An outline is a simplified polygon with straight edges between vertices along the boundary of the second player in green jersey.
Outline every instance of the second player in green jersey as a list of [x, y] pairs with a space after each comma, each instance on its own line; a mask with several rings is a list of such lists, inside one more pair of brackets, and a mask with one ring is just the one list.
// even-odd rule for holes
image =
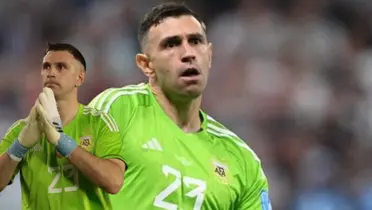
[[[20, 177], [21, 181], [22, 203], [23, 209], [28, 209], [32, 210], [41, 209], [61, 210], [68, 209], [94, 209], [98, 210], [105, 209], [111, 209], [111, 205], [107, 193], [95, 185], [87, 178], [66, 158], [57, 158], [58, 154], [54, 146], [50, 144], [44, 136], [38, 143], [31, 148], [25, 157], [18, 166], [16, 172], [21, 171]], [[63, 128], [64, 132], [74, 139], [78, 145], [99, 158], [112, 158], [124, 160], [121, 142], [116, 140], [120, 138], [119, 130], [114, 120], [109, 116], [91, 108], [80, 105], [79, 110], [74, 119]], [[20, 120], [13, 124], [3, 139], [0, 145], [0, 154], [6, 152], [10, 146], [14, 143], [25, 124], [24, 120]]]
[[115, 210], [134, 209], [201, 210], [271, 210], [268, 192], [268, 183], [263, 171], [260, 160], [244, 141], [201, 110], [202, 94], [206, 86], [211, 65], [212, 51], [212, 44], [208, 42], [205, 25], [198, 16], [183, 4], [165, 3], [155, 7], [146, 15], [139, 28], [138, 36], [142, 51], [136, 55], [136, 64], [148, 78], [148, 84], [131, 85], [121, 88], [110, 88], [91, 101], [91, 106], [113, 116], [124, 136], [124, 158], [126, 166], [124, 185], [119, 194], [110, 196]]
[[15, 174], [20, 173], [22, 196], [22, 210], [82, 210], [86, 209], [93, 210], [112, 209], [108, 195], [119, 191], [123, 183], [124, 163], [122, 136], [114, 119], [107, 114], [82, 105], [77, 101], [77, 88], [84, 82], [85, 74], [85, 63], [84, 59], [78, 50], [69, 44], [59, 43], [50, 44], [44, 57], [41, 73], [44, 87], [29, 115], [26, 119], [17, 121], [7, 132], [0, 145], [0, 188], [4, 189], [7, 184], [11, 182]]

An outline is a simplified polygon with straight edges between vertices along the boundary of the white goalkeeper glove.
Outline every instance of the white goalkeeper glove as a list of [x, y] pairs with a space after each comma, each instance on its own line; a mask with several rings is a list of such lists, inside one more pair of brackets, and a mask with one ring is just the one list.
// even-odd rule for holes
[[69, 156], [72, 152], [77, 146], [76, 142], [72, 139], [64, 134], [62, 128], [62, 123], [59, 115], [55, 98], [53, 91], [49, 88], [44, 88], [42, 93], [39, 94], [38, 101], [36, 105], [36, 109], [39, 116], [39, 121], [41, 125], [42, 129], [48, 140], [51, 144], [55, 145], [58, 151], [64, 156]]
[[34, 106], [31, 110], [29, 115], [26, 119], [25, 121], [25, 125], [21, 131], [18, 136], [18, 139], [14, 141], [14, 143], [9, 147], [8, 152], [9, 157], [14, 160], [18, 162], [20, 162], [24, 157], [30, 148], [31, 148], [40, 140], [41, 134], [41, 130], [38, 122], [37, 121], [37, 116], [36, 107]]
[[19, 134], [18, 139], [21, 145], [27, 148], [31, 148], [32, 147], [39, 141], [41, 136], [40, 127], [37, 121], [37, 116], [36, 107], [33, 107], [30, 112], [30, 114], [25, 121], [25, 125]]
[[43, 92], [39, 94], [38, 101], [42, 107], [45, 111], [47, 115], [44, 117], [47, 117], [47, 119], [55, 128], [58, 132], [63, 132], [62, 129], [62, 123], [57, 107], [57, 105], [54, 94], [52, 90], [52, 89], [45, 87], [44, 89], [43, 87]]

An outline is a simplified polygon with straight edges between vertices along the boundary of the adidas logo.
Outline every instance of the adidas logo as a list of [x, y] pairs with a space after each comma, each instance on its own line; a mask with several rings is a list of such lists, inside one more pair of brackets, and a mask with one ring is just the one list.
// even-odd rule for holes
[[142, 145], [142, 148], [149, 149], [157, 150], [161, 151], [163, 150], [161, 146], [156, 138], [152, 138], [151, 140]]

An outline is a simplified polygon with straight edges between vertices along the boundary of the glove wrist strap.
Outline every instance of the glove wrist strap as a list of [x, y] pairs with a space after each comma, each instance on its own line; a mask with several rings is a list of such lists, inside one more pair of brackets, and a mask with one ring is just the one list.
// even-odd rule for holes
[[15, 161], [18, 162], [20, 162], [26, 155], [29, 149], [29, 148], [24, 147], [22, 144], [21, 145], [18, 139], [16, 139], [12, 145], [9, 148], [7, 152], [10, 158]]
[[56, 119], [55, 117], [52, 121], [53, 126], [55, 127], [58, 132], [62, 133], [63, 131], [62, 126], [62, 122], [60, 118], [58, 116]]
[[69, 157], [72, 153], [78, 146], [78, 145], [72, 138], [68, 136], [61, 132], [60, 137], [56, 146], [56, 149], [60, 152], [62, 156], [67, 157]]

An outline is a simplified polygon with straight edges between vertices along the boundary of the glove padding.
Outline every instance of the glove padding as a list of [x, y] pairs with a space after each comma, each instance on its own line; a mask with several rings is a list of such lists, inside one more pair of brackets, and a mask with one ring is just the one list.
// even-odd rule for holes
[[26, 119], [25, 121], [25, 125], [19, 134], [18, 139], [19, 143], [23, 146], [27, 148], [31, 148], [40, 140], [41, 136], [41, 129], [39, 123], [38, 124], [37, 119], [36, 104], [31, 110], [29, 115]]
[[49, 142], [55, 145], [57, 145], [60, 137], [60, 133], [62, 133], [62, 125], [59, 113], [58, 114], [57, 106], [54, 95], [53, 91], [49, 88], [44, 88], [42, 93], [39, 94], [38, 100], [36, 104], [36, 110], [39, 116], [39, 122]]
[[41, 105], [46, 114], [47, 115], [44, 115], [47, 119], [55, 128], [58, 132], [63, 132], [61, 119], [57, 108], [57, 105], [54, 94], [51, 88], [45, 87], [44, 89], [43, 87], [43, 92], [39, 94], [38, 101], [40, 105]]
[[13, 144], [9, 147], [7, 152], [10, 158], [16, 162], [20, 162], [26, 155], [29, 149], [33, 147], [40, 139], [41, 135], [41, 131], [39, 123], [37, 121], [37, 116], [36, 107], [34, 106], [31, 110], [29, 116], [24, 120], [25, 124], [18, 136], [17, 140], [13, 142]]

